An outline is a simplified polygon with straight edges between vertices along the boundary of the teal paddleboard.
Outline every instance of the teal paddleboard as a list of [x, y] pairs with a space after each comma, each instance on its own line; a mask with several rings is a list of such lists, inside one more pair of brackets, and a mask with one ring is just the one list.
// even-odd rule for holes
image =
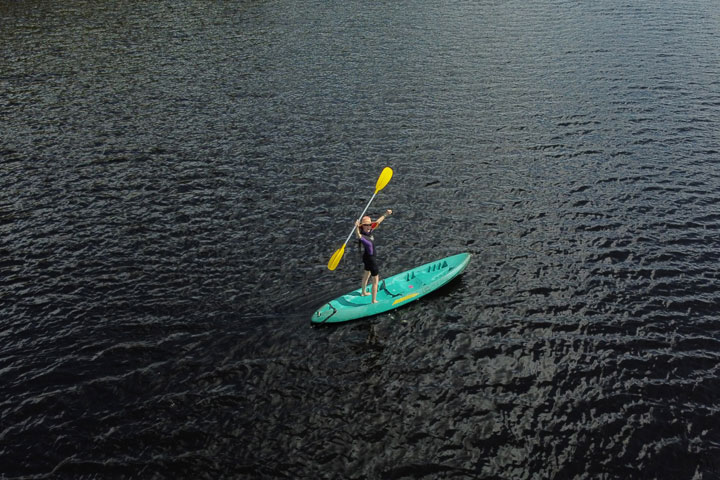
[[382, 313], [407, 304], [441, 287], [464, 271], [470, 260], [472, 254], [462, 253], [422, 265], [380, 281], [377, 296], [378, 303], [371, 303], [371, 284], [367, 286], [368, 295], [362, 297], [360, 288], [330, 301], [317, 310], [311, 317], [311, 323], [335, 323], [344, 322]]

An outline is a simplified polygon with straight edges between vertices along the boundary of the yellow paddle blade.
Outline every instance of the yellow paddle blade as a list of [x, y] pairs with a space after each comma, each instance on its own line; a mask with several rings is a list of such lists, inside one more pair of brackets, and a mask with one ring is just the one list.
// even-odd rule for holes
[[393, 170], [389, 167], [385, 167], [381, 173], [377, 181], [376, 185], [375, 194], [376, 194], [386, 186], [389, 182], [393, 175]]
[[332, 271], [336, 269], [340, 261], [343, 256], [345, 248], [345, 245], [343, 245], [342, 248], [338, 249], [332, 256], [329, 261], [327, 265], [328, 269]]

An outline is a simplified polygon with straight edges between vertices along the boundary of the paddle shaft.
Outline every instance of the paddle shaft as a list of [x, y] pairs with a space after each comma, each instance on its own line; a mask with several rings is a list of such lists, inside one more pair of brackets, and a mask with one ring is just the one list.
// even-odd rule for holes
[[[393, 173], [392, 169], [389, 167], [385, 167], [382, 172], [376, 183], [376, 188], [374, 193], [359, 218], [360, 221], [364, 215], [377, 194], [381, 190], [387, 185], [392, 177]], [[336, 251], [331, 258], [328, 264], [328, 269], [332, 271], [337, 267], [344, 253], [345, 248], [353, 233], [357, 226], [354, 226], [341, 248]]]
[[[364, 215], [377, 194], [377, 192], [373, 194], [373, 195], [366, 206], [362, 213], [357, 220], [361, 220]], [[343, 247], [345, 246], [350, 239], [357, 228], [357, 226], [354, 226], [343, 245]]]

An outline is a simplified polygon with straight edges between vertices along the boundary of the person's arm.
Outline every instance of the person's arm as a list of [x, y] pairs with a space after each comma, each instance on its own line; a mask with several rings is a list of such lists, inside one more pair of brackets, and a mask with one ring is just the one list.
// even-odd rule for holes
[[377, 219], [376, 224], [377, 224], [376, 229], [388, 216], [392, 215], [392, 210], [388, 209], [382, 216]]
[[355, 225], [356, 226], [355, 233], [357, 239], [361, 239], [360, 222], [359, 220], [356, 220]]

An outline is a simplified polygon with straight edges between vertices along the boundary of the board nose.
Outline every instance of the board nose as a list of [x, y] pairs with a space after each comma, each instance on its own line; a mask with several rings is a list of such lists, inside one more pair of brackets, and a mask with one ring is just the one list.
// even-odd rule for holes
[[324, 323], [338, 311], [328, 302], [315, 312], [311, 317], [311, 323]]

